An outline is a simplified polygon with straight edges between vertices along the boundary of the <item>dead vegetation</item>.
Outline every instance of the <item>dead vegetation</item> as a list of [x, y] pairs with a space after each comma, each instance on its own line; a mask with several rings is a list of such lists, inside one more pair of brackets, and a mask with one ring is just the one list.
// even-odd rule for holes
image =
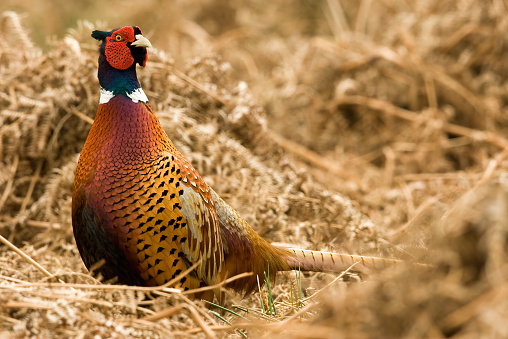
[[[327, 274], [307, 274], [299, 281], [294, 273], [281, 275], [273, 291], [277, 315], [261, 311], [258, 295], [246, 297], [230, 296], [226, 305], [244, 318], [223, 311], [221, 315], [232, 327], [173, 289], [148, 290], [99, 284], [86, 273], [74, 243], [70, 218], [70, 199], [75, 165], [97, 107], [96, 44], [89, 36], [93, 25], [82, 21], [62, 39], [50, 39], [50, 49], [44, 52], [33, 39], [18, 14], [4, 11], [0, 17], [0, 233], [55, 277], [50, 278], [8, 246], [0, 246], [0, 337], [177, 337], [198, 336], [239, 337], [238, 328], [251, 337], [325, 338], [374, 337], [506, 337], [508, 253], [507, 106], [508, 95], [507, 2], [502, 0], [341, 2], [331, 0], [322, 3], [291, 1], [282, 3], [261, 1], [240, 7], [236, 2], [205, 1], [195, 6], [180, 3], [170, 10], [171, 23], [161, 16], [167, 5], [161, 4], [152, 22], [138, 22], [154, 43], [147, 67], [139, 72], [140, 80], [169, 136], [209, 183], [266, 238], [307, 248], [421, 260], [437, 265], [435, 272], [418, 273], [408, 269], [391, 270], [359, 281], [353, 274], [337, 280]], [[304, 295], [295, 298], [296, 285], [301, 282]], [[126, 14], [120, 25], [137, 18]], [[155, 8], [155, 2], [149, 2], [146, 9]]]

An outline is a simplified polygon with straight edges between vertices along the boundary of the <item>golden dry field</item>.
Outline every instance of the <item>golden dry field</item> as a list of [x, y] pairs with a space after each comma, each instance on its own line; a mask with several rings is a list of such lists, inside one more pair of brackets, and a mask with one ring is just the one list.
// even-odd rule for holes
[[[508, 338], [508, 17], [508, 0], [383, 0], [181, 1], [67, 1], [5, 0], [0, 3], [0, 234], [4, 238], [0, 244], [0, 338], [243, 338]], [[279, 274], [275, 284], [249, 296], [228, 294], [222, 309], [207, 306], [172, 289], [158, 290], [102, 284], [89, 275], [76, 248], [71, 226], [71, 196], [75, 165], [98, 106], [97, 42], [89, 36], [93, 29], [109, 30], [124, 25], [139, 25], [152, 44], [146, 69], [138, 70], [139, 79], [168, 135], [212, 187], [246, 219], [258, 233], [270, 241], [310, 249], [395, 258], [435, 265], [435, 270], [415, 270], [412, 265], [403, 265], [369, 275], [292, 272]]]

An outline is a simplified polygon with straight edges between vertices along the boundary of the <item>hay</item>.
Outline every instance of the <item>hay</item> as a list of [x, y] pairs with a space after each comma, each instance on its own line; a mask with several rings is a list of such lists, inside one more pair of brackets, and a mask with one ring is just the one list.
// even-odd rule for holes
[[[290, 6], [265, 2], [246, 6], [205, 4], [190, 11], [186, 4], [175, 5], [172, 16], [185, 13], [184, 19], [160, 26], [152, 41], [159, 49], [151, 50], [147, 68], [139, 71], [140, 79], [167, 133], [205, 179], [267, 239], [312, 249], [334, 250], [429, 261], [438, 267], [435, 272], [420, 275], [408, 269], [392, 270], [361, 280], [349, 274], [330, 284], [334, 277], [326, 274], [306, 274], [302, 281], [307, 297], [301, 310], [291, 300], [294, 273], [280, 275], [274, 293], [280, 314], [273, 318], [260, 314], [258, 296], [229, 296], [225, 304], [251, 309], [244, 320], [229, 314], [223, 316], [253, 336], [310, 337], [448, 337], [507, 336], [508, 330], [502, 321], [507, 315], [506, 291], [507, 187], [507, 71], [506, 2], [495, 0], [485, 3], [470, 1], [363, 2], [353, 5], [330, 0], [319, 6], [309, 2], [290, 1]], [[87, 274], [74, 243], [70, 218], [71, 189], [76, 161], [97, 108], [96, 45], [88, 36], [94, 25], [83, 22], [61, 39], [51, 39], [49, 52], [33, 41], [18, 14], [4, 11], [0, 16], [0, 233], [57, 278], [49, 278], [7, 246], [0, 246], [0, 337], [135, 337], [236, 336], [234, 329], [210, 315], [201, 303], [191, 301], [171, 288], [149, 291], [102, 286]], [[159, 31], [165, 31], [170, 43], [157, 35]]]

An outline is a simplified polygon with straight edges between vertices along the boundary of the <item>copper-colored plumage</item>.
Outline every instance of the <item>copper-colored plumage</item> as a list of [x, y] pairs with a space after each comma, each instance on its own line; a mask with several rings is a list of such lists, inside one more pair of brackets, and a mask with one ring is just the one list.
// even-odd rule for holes
[[[106, 279], [116, 278], [123, 284], [160, 285], [169, 281], [196, 263], [201, 263], [191, 274], [180, 279], [179, 284], [184, 290], [215, 284], [229, 277], [245, 272], [254, 272], [253, 276], [235, 281], [228, 286], [238, 291], [249, 292], [257, 287], [257, 276], [269, 271], [272, 277], [278, 271], [295, 269], [324, 271], [341, 271], [358, 261], [357, 269], [363, 270], [390, 265], [397, 261], [275, 247], [259, 236], [238, 213], [223, 201], [203, 180], [192, 166], [175, 147], [163, 129], [139, 87], [135, 71], [136, 63], [144, 65], [147, 59], [145, 46], [134, 46], [133, 41], [141, 41], [141, 31], [135, 26], [109, 32], [94, 31], [92, 36], [102, 41], [99, 63], [99, 77], [103, 91], [96, 117], [85, 144], [77, 167], [73, 195], [73, 229], [80, 253], [88, 269], [101, 259], [106, 263], [98, 269]], [[117, 60], [132, 60], [132, 65], [126, 69], [113, 67]], [[115, 63], [109, 62], [104, 50], [114, 50]], [[132, 53], [125, 57], [121, 53]]]

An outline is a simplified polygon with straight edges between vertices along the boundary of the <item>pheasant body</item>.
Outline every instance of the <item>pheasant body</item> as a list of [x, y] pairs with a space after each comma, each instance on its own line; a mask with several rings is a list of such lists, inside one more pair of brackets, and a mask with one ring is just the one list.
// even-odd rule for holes
[[[273, 246], [259, 236], [237, 212], [223, 201], [203, 180], [194, 168], [175, 147], [161, 126], [139, 84], [136, 74], [136, 63], [144, 67], [147, 59], [146, 48], [151, 46], [138, 27], [124, 27], [110, 32], [94, 31], [91, 36], [101, 41], [99, 61], [99, 81], [101, 85], [101, 96], [98, 111], [78, 162], [73, 191], [73, 229], [78, 248], [86, 266], [90, 269], [96, 262], [105, 261], [97, 270], [107, 279], [116, 278], [119, 283], [134, 285], [161, 285], [171, 280], [196, 263], [200, 264], [191, 274], [180, 279], [179, 284], [185, 290], [214, 284], [242, 272], [254, 272], [253, 276], [234, 281], [228, 286], [238, 291], [249, 292], [257, 287], [257, 276], [267, 272], [273, 277], [277, 271], [294, 269], [330, 270], [335, 271], [349, 267], [352, 263], [335, 254], [320, 258], [318, 252], [288, 249]], [[381, 259], [377, 262], [387, 264]]]

